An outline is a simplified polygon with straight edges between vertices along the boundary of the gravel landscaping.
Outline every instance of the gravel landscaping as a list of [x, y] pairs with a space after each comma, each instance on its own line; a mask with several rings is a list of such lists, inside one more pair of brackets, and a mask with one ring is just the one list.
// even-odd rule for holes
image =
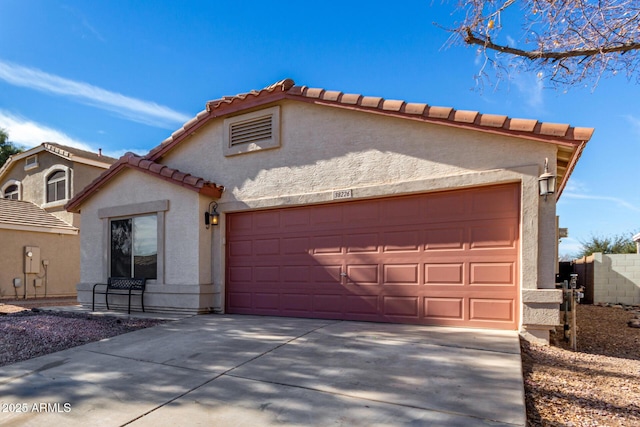
[[[640, 426], [640, 329], [627, 326], [630, 320], [640, 315], [637, 308], [606, 307], [582, 305], [578, 307], [578, 352], [572, 352], [564, 341], [562, 329], [553, 337], [551, 346], [540, 346], [521, 341], [528, 426]], [[139, 329], [156, 325], [163, 321], [146, 319], [121, 319], [110, 316], [33, 311], [14, 305], [0, 303], [0, 366], [16, 362]]]
[[539, 346], [521, 342], [528, 424], [530, 426], [640, 426], [640, 329], [628, 327], [628, 322], [638, 315], [637, 309], [580, 305], [577, 311], [577, 352], [570, 351], [568, 343], [564, 342], [562, 329], [557, 333], [552, 346]]
[[[36, 308], [26, 310], [24, 306], [34, 305], [27, 302], [19, 306], [8, 304], [0, 305], [0, 367], [9, 364], [107, 338], [144, 328], [154, 326], [165, 321], [150, 319], [118, 318], [111, 316], [97, 316], [88, 314], [40, 311]], [[50, 305], [45, 302], [42, 306]]]

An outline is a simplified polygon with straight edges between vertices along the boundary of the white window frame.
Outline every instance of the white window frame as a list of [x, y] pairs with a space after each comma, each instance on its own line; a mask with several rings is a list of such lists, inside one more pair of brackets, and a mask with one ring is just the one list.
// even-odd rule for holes
[[[281, 146], [280, 137], [280, 106], [275, 106], [232, 117], [226, 118], [223, 123], [224, 132], [223, 139], [224, 143], [223, 150], [225, 156], [230, 156], [264, 150], [278, 148]], [[256, 141], [246, 143], [231, 145], [231, 130], [232, 126], [244, 122], [249, 122], [261, 119], [266, 117], [271, 117], [271, 137]]]
[[21, 182], [13, 179], [8, 181], [0, 188], [1, 198], [5, 198], [5, 192], [7, 188], [13, 185], [16, 185], [17, 187], [18, 200], [22, 200], [22, 186]]
[[110, 248], [111, 246], [111, 221], [113, 220], [130, 218], [136, 216], [141, 216], [157, 214], [157, 266], [156, 279], [151, 279], [146, 283], [164, 283], [165, 271], [164, 273], [165, 245], [165, 215], [169, 208], [169, 200], [157, 200], [159, 201], [146, 202], [128, 205], [116, 206], [104, 208], [98, 210], [98, 216], [103, 222], [103, 240], [102, 244], [103, 250], [103, 280], [106, 281], [110, 274], [111, 260]]
[[[42, 208], [50, 208], [64, 206], [69, 201], [73, 194], [72, 173], [72, 169], [65, 165], [57, 164], [50, 167], [43, 172], [43, 201]], [[63, 171], [65, 174], [65, 198], [51, 202], [47, 202], [48, 179], [50, 175], [58, 171]]]
[[136, 255], [135, 250], [137, 239], [135, 221], [139, 218], [152, 218], [156, 221], [155, 228], [155, 235], [156, 243], [155, 250], [156, 260], [155, 277], [145, 277], [150, 280], [157, 280], [158, 269], [157, 230], [157, 220], [158, 216], [156, 212], [150, 214], [146, 214], [122, 217], [112, 218], [109, 219], [110, 228], [109, 239], [110, 244], [109, 257], [109, 274], [112, 278], [115, 274], [113, 271], [113, 267], [112, 263], [113, 259], [113, 223], [119, 221], [131, 221], [131, 238], [130, 243], [131, 247], [130, 260], [130, 270], [126, 277], [136, 278], [137, 277], [144, 277], [135, 274], [135, 257]]
[[37, 168], [39, 165], [38, 160], [38, 156], [39, 155], [35, 154], [31, 156], [28, 156], [25, 160], [25, 164], [24, 169], [25, 171]]

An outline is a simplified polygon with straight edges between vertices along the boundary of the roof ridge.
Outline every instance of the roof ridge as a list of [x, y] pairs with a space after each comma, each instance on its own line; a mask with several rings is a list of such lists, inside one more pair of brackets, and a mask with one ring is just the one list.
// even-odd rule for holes
[[64, 146], [48, 142], [43, 142], [41, 145], [46, 149], [48, 150], [64, 156], [67, 157], [71, 157], [71, 153], [63, 149]]

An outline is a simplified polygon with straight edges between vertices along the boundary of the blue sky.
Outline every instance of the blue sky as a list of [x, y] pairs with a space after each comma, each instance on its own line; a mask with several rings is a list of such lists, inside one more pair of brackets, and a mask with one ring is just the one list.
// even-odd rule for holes
[[496, 85], [486, 83], [480, 90], [475, 79], [482, 62], [475, 48], [461, 46], [447, 47], [448, 33], [432, 23], [452, 26], [455, 1], [275, 1], [111, 1], [1, 0], [0, 5], [0, 127], [8, 130], [11, 141], [28, 148], [48, 140], [117, 156], [129, 150], [143, 155], [202, 110], [208, 100], [261, 88], [287, 77], [302, 85], [469, 110], [596, 128], [557, 206], [562, 227], [569, 228], [570, 237], [562, 240], [560, 254], [577, 253], [580, 241], [596, 235], [640, 232], [640, 194], [639, 185], [640, 145], [640, 84], [620, 76], [564, 91], [550, 88], [534, 74], [520, 73]]

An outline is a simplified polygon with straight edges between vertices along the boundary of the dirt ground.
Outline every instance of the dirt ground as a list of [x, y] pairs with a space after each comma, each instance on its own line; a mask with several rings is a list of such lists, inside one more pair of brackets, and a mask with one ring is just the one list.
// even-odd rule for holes
[[539, 346], [521, 342], [528, 426], [640, 426], [640, 329], [627, 326], [628, 321], [638, 315], [636, 309], [587, 305], [579, 305], [577, 311], [577, 352], [571, 351], [569, 343], [565, 343], [561, 327], [555, 335], [551, 346]]

